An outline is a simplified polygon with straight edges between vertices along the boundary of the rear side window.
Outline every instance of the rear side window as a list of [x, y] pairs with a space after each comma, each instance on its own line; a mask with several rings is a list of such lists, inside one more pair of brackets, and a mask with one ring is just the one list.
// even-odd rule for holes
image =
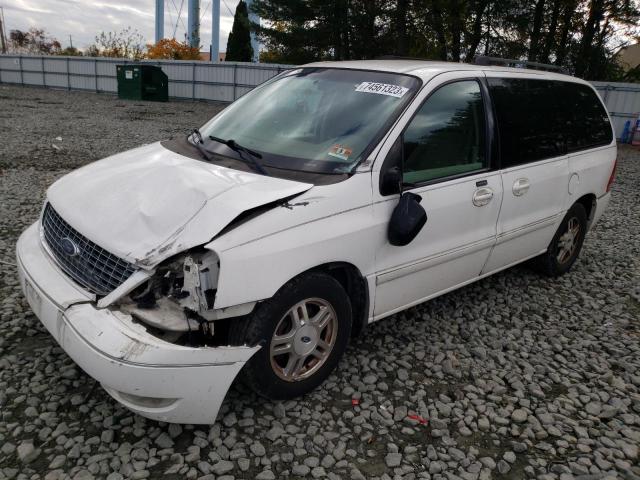
[[612, 132], [606, 113], [595, 92], [586, 85], [567, 82], [529, 79], [506, 79], [488, 78], [490, 92], [495, 108], [500, 136], [501, 159], [503, 168], [562, 155], [568, 152], [609, 144], [612, 139]]
[[495, 108], [499, 130], [501, 158], [503, 168], [553, 157], [564, 153], [562, 133], [558, 125], [562, 123], [558, 110], [560, 92], [554, 88], [552, 82], [523, 79], [502, 79], [490, 78], [488, 82], [491, 96]]

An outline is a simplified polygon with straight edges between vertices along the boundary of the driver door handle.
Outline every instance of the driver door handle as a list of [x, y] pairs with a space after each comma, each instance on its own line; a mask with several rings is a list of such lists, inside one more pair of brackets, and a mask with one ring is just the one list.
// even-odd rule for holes
[[482, 187], [484, 188], [479, 188], [475, 190], [472, 201], [474, 206], [479, 207], [487, 205], [493, 197], [493, 189], [486, 187]]

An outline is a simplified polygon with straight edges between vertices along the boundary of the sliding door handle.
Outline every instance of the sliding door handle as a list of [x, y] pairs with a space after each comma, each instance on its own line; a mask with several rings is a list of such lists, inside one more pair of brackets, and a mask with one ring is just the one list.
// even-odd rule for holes
[[514, 183], [512, 189], [513, 195], [517, 196], [521, 196], [525, 194], [529, 190], [530, 186], [530, 181], [526, 178], [518, 178]]

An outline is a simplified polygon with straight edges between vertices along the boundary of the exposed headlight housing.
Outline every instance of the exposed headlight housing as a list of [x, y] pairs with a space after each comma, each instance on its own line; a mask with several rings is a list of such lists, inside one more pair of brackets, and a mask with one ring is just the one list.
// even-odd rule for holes
[[[174, 332], [185, 332], [199, 329], [213, 318], [209, 318], [214, 305], [219, 271], [219, 260], [214, 252], [202, 249], [195, 249], [188, 252], [175, 256], [159, 265], [154, 275], [147, 281], [133, 290], [120, 303], [121, 310], [130, 314], [143, 323], [159, 329]], [[205, 327], [212, 330], [212, 326]]]

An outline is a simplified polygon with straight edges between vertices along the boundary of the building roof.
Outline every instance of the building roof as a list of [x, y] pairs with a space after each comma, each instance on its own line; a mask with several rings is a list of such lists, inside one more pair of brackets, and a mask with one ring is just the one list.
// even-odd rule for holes
[[630, 70], [639, 66], [640, 64], [640, 42], [635, 44], [631, 45], [621, 48], [618, 53], [618, 61], [621, 66], [626, 70]]

